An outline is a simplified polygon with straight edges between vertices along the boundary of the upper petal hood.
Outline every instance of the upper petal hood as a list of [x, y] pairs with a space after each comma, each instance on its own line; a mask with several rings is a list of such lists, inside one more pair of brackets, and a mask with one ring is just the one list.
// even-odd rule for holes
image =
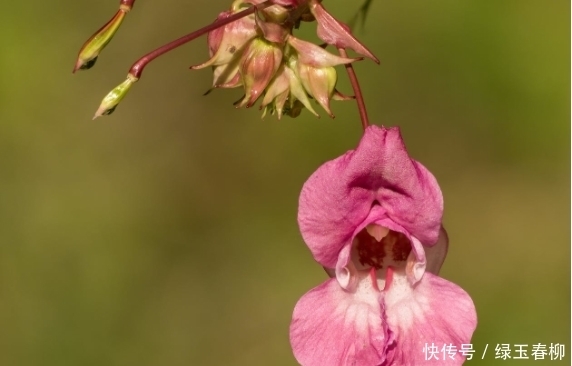
[[443, 209], [443, 201], [441, 192], [434, 176], [422, 165], [409, 157], [398, 128], [389, 128], [370, 126], [366, 130], [357, 148], [337, 158], [322, 165], [304, 184], [299, 201], [298, 221], [302, 235], [316, 260], [321, 264], [330, 268], [335, 267], [339, 252], [345, 244], [351, 241], [355, 229], [363, 223], [374, 205], [379, 205], [389, 219], [401, 226], [424, 245], [434, 245], [438, 239]]

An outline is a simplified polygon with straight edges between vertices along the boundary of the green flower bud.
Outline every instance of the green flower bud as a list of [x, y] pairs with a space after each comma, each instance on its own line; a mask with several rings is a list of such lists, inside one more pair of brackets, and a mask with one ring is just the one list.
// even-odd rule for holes
[[122, 3], [120, 8], [111, 20], [110, 20], [86, 41], [80, 50], [76, 63], [73, 70], [74, 74], [78, 70], [87, 70], [94, 66], [100, 53], [111, 40], [121, 25], [125, 16], [131, 8], [131, 6]]
[[114, 112], [117, 106], [125, 96], [131, 88], [134, 83], [138, 80], [134, 75], [128, 74], [126, 80], [117, 86], [104, 97], [100, 105], [93, 118], [94, 119], [104, 115], [108, 115]]

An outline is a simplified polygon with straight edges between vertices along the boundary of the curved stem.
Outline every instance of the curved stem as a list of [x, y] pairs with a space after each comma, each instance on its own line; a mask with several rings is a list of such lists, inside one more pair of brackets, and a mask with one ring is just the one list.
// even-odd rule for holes
[[[362, 127], [365, 130], [369, 126], [369, 122], [366, 107], [356, 74], [351, 63], [345, 65], [346, 70], [351, 84], [354, 91], [355, 98], [357, 103], [361, 121]], [[346, 51], [342, 48], [337, 48], [341, 56], [347, 58], [348, 56]]]
[[136, 0], [120, 0], [120, 7], [123, 6], [128, 7], [130, 10], [133, 7]]
[[158, 57], [191, 41], [206, 33], [249, 15], [257, 11], [273, 5], [273, 1], [269, 0], [241, 11], [226, 18], [218, 20], [206, 26], [177, 39], [166, 44], [145, 55], [134, 63], [129, 70], [129, 74], [138, 79], [140, 78], [145, 66]]

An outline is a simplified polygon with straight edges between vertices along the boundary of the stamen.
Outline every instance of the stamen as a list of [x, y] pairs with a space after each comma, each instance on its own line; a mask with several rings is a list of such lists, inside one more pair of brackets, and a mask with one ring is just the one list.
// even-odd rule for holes
[[370, 270], [369, 274], [372, 281], [372, 284], [375, 290], [377, 290], [379, 293], [380, 291], [377, 280], [376, 270], [372, 267]]
[[394, 270], [392, 266], [389, 266], [386, 271], [385, 284], [383, 291], [388, 291], [392, 283], [393, 279]]

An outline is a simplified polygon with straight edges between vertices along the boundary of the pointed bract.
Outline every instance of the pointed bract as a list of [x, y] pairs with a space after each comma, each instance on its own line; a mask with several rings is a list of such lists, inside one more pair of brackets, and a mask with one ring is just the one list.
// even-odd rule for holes
[[325, 9], [321, 3], [317, 0], [310, 0], [310, 10], [316, 19], [317, 23], [317, 33], [319, 38], [328, 44], [333, 45], [337, 48], [348, 48], [353, 50], [357, 53], [367, 57], [379, 64], [379, 59], [373, 55], [373, 53], [353, 36], [349, 28], [345, 25], [337, 20], [329, 13]]
[[348, 64], [355, 61], [359, 61], [361, 58], [347, 58], [338, 56], [330, 53], [321, 47], [309, 42], [302, 40], [290, 35], [287, 40], [288, 44], [294, 48], [298, 53], [298, 61], [316, 68], [338, 66], [336, 65]]

